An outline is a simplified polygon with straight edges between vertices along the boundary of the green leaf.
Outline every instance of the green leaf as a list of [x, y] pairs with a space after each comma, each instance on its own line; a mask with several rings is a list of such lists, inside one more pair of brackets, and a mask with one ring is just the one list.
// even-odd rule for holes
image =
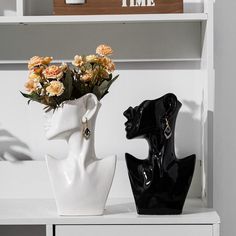
[[100, 100], [107, 94], [109, 89], [112, 84], [119, 76], [118, 74], [117, 76], [115, 76], [112, 80], [108, 81], [107, 80], [103, 81], [101, 85], [99, 86], [95, 86], [93, 90], [93, 93], [97, 96], [98, 100]]
[[73, 85], [73, 82], [72, 73], [68, 70], [66, 73], [65, 79], [62, 82], [65, 88], [65, 90], [63, 94], [60, 96], [64, 99], [62, 100], [69, 100], [71, 97], [72, 92], [73, 88], [72, 83]]
[[43, 109], [45, 112], [46, 113], [54, 109], [55, 108], [53, 108], [49, 106], [45, 106]]
[[86, 83], [82, 81], [81, 82], [79, 77], [78, 75], [77, 80], [76, 79], [73, 83], [74, 90], [73, 91], [73, 97], [75, 98], [79, 98], [86, 94], [91, 92], [91, 88], [88, 83]]
[[21, 94], [26, 98], [30, 98], [30, 94], [27, 94], [20, 91]]
[[[24, 97], [29, 99], [33, 101], [40, 102], [41, 102], [41, 98], [37, 93], [33, 92], [30, 94], [26, 94], [22, 92], [20, 92]], [[29, 105], [29, 100], [28, 103]]]

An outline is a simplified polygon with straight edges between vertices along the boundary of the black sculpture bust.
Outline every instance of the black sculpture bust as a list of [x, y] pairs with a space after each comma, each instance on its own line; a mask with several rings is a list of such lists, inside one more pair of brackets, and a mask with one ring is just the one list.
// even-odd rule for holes
[[131, 107], [124, 112], [124, 116], [129, 120], [125, 123], [128, 140], [138, 137], [144, 138], [148, 141], [149, 147], [149, 154], [147, 159], [141, 160], [136, 158], [130, 154], [126, 152], [126, 160], [129, 176], [138, 214], [147, 214], [151, 215], [168, 214], [181, 214], [186, 197], [191, 183], [195, 165], [195, 154], [182, 159], [177, 159], [175, 154], [174, 137], [175, 124], [178, 112], [182, 105], [174, 94], [167, 94], [162, 97], [155, 100], [148, 100], [133, 108]]

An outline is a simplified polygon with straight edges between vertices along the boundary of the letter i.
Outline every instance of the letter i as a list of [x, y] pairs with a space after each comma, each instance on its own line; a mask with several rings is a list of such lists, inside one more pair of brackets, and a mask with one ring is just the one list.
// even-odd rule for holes
[[122, 7], [127, 7], [127, 0], [122, 0]]

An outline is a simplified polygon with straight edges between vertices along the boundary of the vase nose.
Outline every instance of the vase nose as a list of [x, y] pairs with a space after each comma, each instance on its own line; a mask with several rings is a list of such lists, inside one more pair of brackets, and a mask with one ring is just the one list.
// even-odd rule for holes
[[124, 111], [123, 115], [129, 120], [133, 118], [134, 112], [133, 113], [134, 109], [131, 107], [130, 107], [125, 111]]

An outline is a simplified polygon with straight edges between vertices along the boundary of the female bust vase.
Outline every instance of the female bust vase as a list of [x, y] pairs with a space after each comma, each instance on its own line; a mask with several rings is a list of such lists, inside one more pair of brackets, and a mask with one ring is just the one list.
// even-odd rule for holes
[[56, 139], [63, 139], [68, 143], [69, 149], [67, 157], [61, 161], [48, 155], [46, 157], [46, 161], [58, 211], [59, 215], [99, 215], [103, 214], [106, 201], [112, 183], [115, 170], [116, 160], [116, 156], [110, 156], [109, 158], [99, 159], [96, 156], [94, 148], [94, 133], [97, 114], [100, 107], [100, 104], [94, 94], [87, 94], [76, 100], [68, 101], [64, 102], [63, 106], [56, 110], [47, 117], [47, 122], [45, 127], [47, 139], [51, 140]]
[[180, 214], [182, 210], [191, 182], [194, 171], [196, 156], [192, 155], [182, 159], [177, 159], [175, 154], [174, 139], [174, 134], [176, 118], [181, 105], [174, 94], [168, 94], [158, 99], [145, 101], [135, 108], [130, 107], [124, 112], [124, 116], [129, 120], [125, 124], [128, 139], [139, 137], [144, 138], [148, 141], [149, 147], [149, 154], [147, 159], [141, 160], [136, 158], [130, 154], [126, 153], [126, 161], [131, 185], [138, 213], [141, 214]]

